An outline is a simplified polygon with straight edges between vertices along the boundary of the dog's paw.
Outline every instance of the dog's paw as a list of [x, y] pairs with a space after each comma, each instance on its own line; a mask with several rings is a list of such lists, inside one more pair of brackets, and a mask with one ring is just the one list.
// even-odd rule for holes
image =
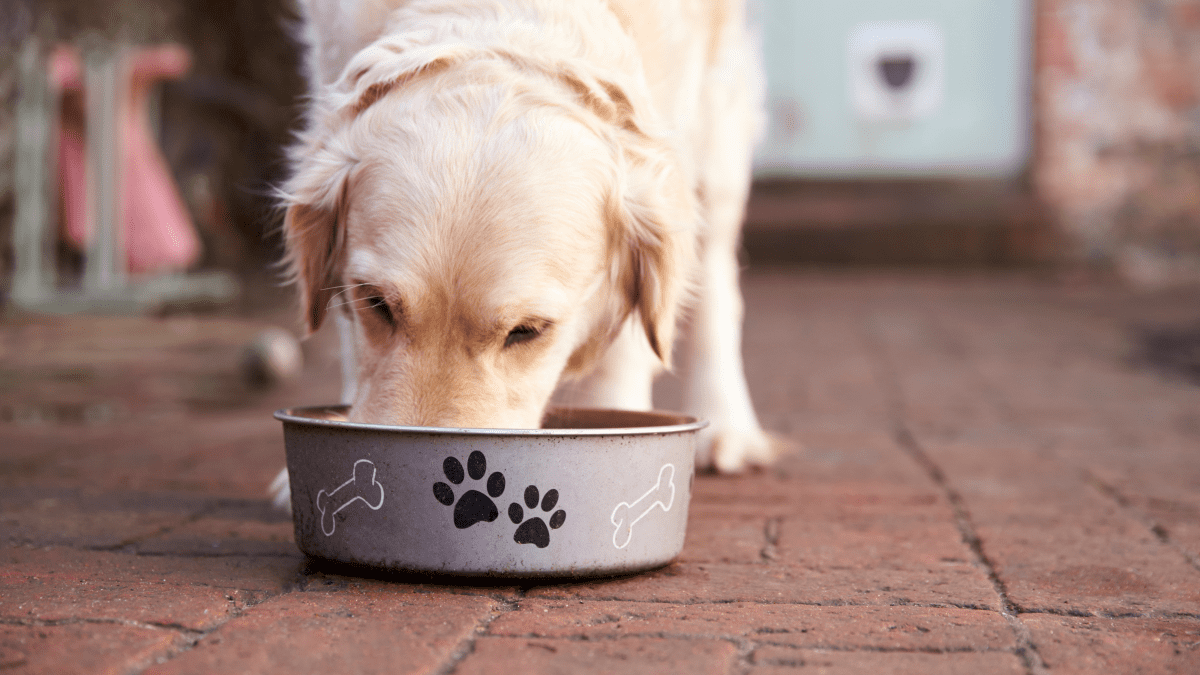
[[729, 427], [712, 430], [707, 438], [701, 438], [702, 450], [697, 453], [696, 464], [699, 469], [714, 469], [721, 473], [739, 473], [750, 467], [771, 465], [783, 453], [787, 446], [783, 440], [765, 432], [758, 428], [746, 429]]
[[277, 475], [268, 488], [268, 493], [275, 508], [291, 513], [291, 498], [289, 474], [285, 466]]

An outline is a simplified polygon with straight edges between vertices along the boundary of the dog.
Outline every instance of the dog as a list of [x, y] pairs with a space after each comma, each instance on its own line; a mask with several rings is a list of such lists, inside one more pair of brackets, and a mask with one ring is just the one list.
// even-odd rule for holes
[[[306, 126], [291, 154], [293, 176], [283, 188], [285, 262], [298, 288], [304, 326], [312, 333], [332, 314], [342, 340], [344, 395], [350, 421], [384, 424], [487, 428], [537, 428], [554, 393], [566, 381], [578, 406], [649, 410], [653, 378], [672, 363], [677, 324], [690, 307], [684, 410], [712, 422], [701, 437], [696, 466], [730, 473], [773, 461], [776, 446], [761, 427], [751, 404], [741, 359], [742, 306], [736, 254], [750, 179], [752, 149], [762, 123], [763, 79], [745, 19], [745, 0], [306, 0], [301, 0], [311, 89]], [[280, 504], [289, 499], [285, 469], [272, 487]]]

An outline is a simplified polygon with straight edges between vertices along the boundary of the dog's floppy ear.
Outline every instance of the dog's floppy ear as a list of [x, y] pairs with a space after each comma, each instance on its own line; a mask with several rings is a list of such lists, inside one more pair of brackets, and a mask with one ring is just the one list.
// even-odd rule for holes
[[614, 243], [618, 281], [624, 291], [629, 311], [636, 312], [644, 327], [650, 346], [668, 368], [671, 364], [676, 325], [684, 298], [689, 291], [690, 273], [694, 266], [697, 209], [694, 198], [670, 153], [659, 147], [625, 147], [619, 182], [621, 188], [609, 205], [610, 233], [615, 234]]
[[[328, 304], [341, 282], [341, 273], [344, 263], [345, 219], [350, 172], [354, 162], [346, 159], [332, 162], [326, 157], [302, 162], [300, 170], [292, 182], [284, 220], [285, 260], [291, 279], [299, 288], [303, 324], [308, 334], [316, 331], [322, 324]], [[330, 154], [320, 149], [318, 153]]]
[[309, 130], [301, 135], [301, 142], [293, 151], [293, 162], [298, 170], [287, 187], [284, 199], [287, 208], [284, 225], [287, 264], [293, 281], [298, 285], [304, 324], [308, 333], [317, 330], [323, 321], [328, 304], [340, 284], [344, 258], [345, 218], [348, 207], [348, 189], [358, 160], [354, 152], [352, 127], [356, 119], [388, 93], [421, 76], [433, 74], [451, 65], [467, 51], [464, 47], [436, 48], [410, 44], [407, 39], [398, 37], [380, 41], [361, 50], [351, 59], [342, 76], [315, 101]]

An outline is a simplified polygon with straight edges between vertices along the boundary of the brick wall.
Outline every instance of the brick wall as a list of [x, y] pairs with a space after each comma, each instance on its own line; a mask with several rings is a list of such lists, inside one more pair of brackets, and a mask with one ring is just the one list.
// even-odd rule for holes
[[1034, 169], [1035, 182], [1044, 199], [1051, 205], [1068, 244], [1065, 256], [1114, 263], [1134, 281], [1157, 282], [1200, 275], [1200, 116], [1200, 0], [1039, 0], [1035, 110], [1038, 140]]

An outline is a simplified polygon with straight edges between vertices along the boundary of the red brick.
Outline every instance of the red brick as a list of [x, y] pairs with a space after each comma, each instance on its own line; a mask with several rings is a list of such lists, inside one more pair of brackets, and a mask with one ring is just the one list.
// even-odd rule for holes
[[[125, 354], [92, 354], [72, 347], [75, 361], [118, 370], [143, 361], [131, 396], [162, 407], [96, 426], [0, 427], [0, 538], [66, 547], [0, 549], [0, 664], [9, 663], [13, 635], [37, 640], [36, 657], [66, 655], [58, 662], [28, 660], [27, 670], [63, 671], [80, 662], [131, 672], [162, 656], [162, 670], [216, 672], [275, 668], [306, 672], [384, 656], [383, 668], [451, 672], [574, 671], [787, 672], [1021, 672], [1012, 633], [996, 609], [997, 595], [963, 543], [943, 489], [894, 440], [897, 421], [908, 425], [964, 503], [1011, 596], [1022, 607], [1057, 611], [1147, 613], [1161, 618], [1107, 620], [1021, 613], [1051, 672], [1196, 672], [1194, 620], [1161, 616], [1196, 612], [1196, 573], [1183, 556], [1193, 547], [1200, 468], [1195, 451], [1200, 388], [1166, 381], [1132, 363], [1123, 305], [1147, 303], [1110, 288], [1059, 289], [1016, 280], [867, 278], [750, 273], [747, 280], [746, 356], [752, 391], [766, 425], [804, 443], [772, 469], [736, 477], [697, 477], [687, 542], [679, 563], [660, 571], [618, 579], [514, 588], [410, 585], [399, 575], [367, 580], [318, 571], [292, 548], [289, 521], [267, 510], [262, 491], [283, 462], [281, 434], [267, 404], [324, 403], [336, 397], [336, 369], [266, 394], [219, 400], [227, 376], [213, 354], [237, 352], [218, 329], [213, 351], [173, 360], [205, 331], [171, 340], [153, 355], [142, 354], [160, 338], [135, 330]], [[10, 327], [0, 327], [0, 340], [33, 349], [5, 351], [3, 367], [45, 380], [16, 394], [35, 397], [57, 393], [44, 372], [79, 334], [12, 341]], [[1163, 317], [1194, 319], [1192, 291], [1163, 301]], [[1171, 541], [1161, 543], [1148, 524], [1159, 523]], [[110, 382], [89, 395], [120, 394]]]
[[1021, 609], [1105, 614], [1200, 613], [1200, 590], [1195, 571], [1181, 554], [1159, 541], [1149, 527], [1085, 481], [1081, 473], [1019, 445], [974, 446], [930, 443], [928, 452], [944, 467], [951, 482], [958, 485], [982, 543], [1012, 601]]
[[172, 415], [158, 420], [135, 420], [123, 425], [93, 428], [57, 427], [3, 430], [5, 452], [0, 457], [0, 481], [64, 489], [86, 485], [93, 490], [159, 493], [170, 491], [196, 493], [208, 497], [265, 498], [266, 487], [285, 462], [281, 428], [266, 409], [216, 415], [196, 415], [181, 419]]
[[297, 557], [301, 555], [294, 542], [294, 530], [290, 518], [266, 522], [239, 518], [235, 513], [225, 517], [213, 516], [200, 518], [173, 529], [162, 536], [150, 538], [137, 544], [136, 549], [139, 553], [146, 554], [186, 556], [207, 556], [220, 555]]
[[846, 569], [882, 569], [932, 575], [950, 575], [956, 577], [974, 569], [980, 583], [987, 587], [986, 571], [975, 567], [971, 561], [972, 553], [962, 542], [959, 530], [950, 522], [920, 522], [899, 518], [891, 519], [881, 518], [874, 522], [855, 521], [849, 518], [839, 522], [814, 522], [798, 518], [782, 521], [777, 560], [816, 570]]
[[426, 593], [401, 585], [382, 583], [359, 583], [335, 592], [293, 592], [254, 606], [201, 639], [194, 648], [145, 671], [160, 674], [252, 672], [289, 674], [312, 672], [385, 673], [425, 673], [437, 671], [495, 610], [499, 601], [487, 597], [442, 593]]
[[714, 515], [725, 517], [760, 517], [794, 513], [802, 496], [796, 485], [772, 472], [751, 472], [740, 476], [699, 475], [694, 482], [689, 513], [692, 517]]
[[[811, 489], [807, 492], [805, 502], [795, 516], [779, 519], [775, 560], [817, 569], [864, 568], [907, 569], [923, 573], [940, 574], [947, 569], [959, 570], [971, 560], [973, 554], [963, 542], [950, 507], [937, 491], [905, 491], [889, 490], [876, 486], [840, 482], [835, 485]], [[980, 580], [987, 576], [980, 570]]]
[[51, 621], [76, 620], [112, 620], [187, 627], [196, 631], [213, 627], [247, 606], [292, 586], [302, 561], [296, 559], [231, 557], [225, 558], [176, 558], [66, 549], [43, 549], [9, 548], [0, 553], [0, 616], [26, 620]]
[[1042, 11], [1037, 13], [1038, 23], [1038, 50], [1039, 64], [1041, 68], [1059, 71], [1062, 75], [1071, 76], [1078, 75], [1079, 67], [1069, 43], [1068, 30], [1058, 12], [1050, 11]]
[[818, 673], [822, 675], [857, 675], [863, 673], [885, 673], [897, 675], [953, 675], [983, 673], [1002, 675], [1008, 673], [1014, 675], [1025, 673], [1026, 669], [1015, 654], [1001, 652], [936, 654], [904, 652], [849, 652], [797, 649], [770, 646], [757, 649], [752, 655], [754, 666], [748, 671], [752, 675], [772, 675], [776, 673]]
[[781, 467], [787, 474], [798, 494], [805, 494], [815, 487], [824, 488], [830, 485], [856, 486], [864, 492], [896, 493], [906, 489], [919, 492], [937, 489], [924, 473], [897, 445], [889, 414], [883, 429], [859, 428], [844, 430], [818, 430], [806, 429], [796, 435], [803, 444], [801, 451], [786, 460]]
[[638, 603], [630, 602], [527, 599], [520, 601], [518, 610], [501, 614], [488, 628], [488, 634], [515, 637], [579, 638], [592, 640], [634, 636], [647, 636], [744, 638], [760, 643], [783, 644], [809, 648], [858, 649], [892, 649], [934, 651], [994, 650], [1015, 648], [1015, 639], [1006, 621], [998, 612], [949, 608], [893, 607], [833, 607], [800, 605], [741, 603], [702, 604]]
[[626, 638], [598, 641], [585, 641], [539, 638], [480, 637], [474, 644], [473, 650], [453, 671], [460, 675], [508, 675], [522, 672], [556, 674], [587, 673], [625, 675], [678, 673], [682, 675], [727, 674], [737, 658], [737, 648], [731, 642], [698, 639]]
[[1189, 554], [1195, 560], [1200, 560], [1200, 499], [1195, 495], [1182, 495], [1175, 494], [1168, 496], [1157, 496], [1135, 495], [1130, 500], [1135, 508], [1139, 510], [1151, 524], [1161, 528], [1163, 534], [1173, 543]]
[[647, 601], [688, 603], [753, 601], [784, 603], [870, 605], [915, 604], [997, 608], [1000, 600], [974, 567], [955, 565], [938, 575], [883, 569], [840, 569], [814, 570], [792, 565], [762, 564], [757, 565], [676, 563], [664, 568], [632, 577], [539, 587], [529, 591], [531, 597]]
[[1123, 618], [1119, 619], [1085, 618], [1025, 614], [1020, 618], [1029, 629], [1032, 640], [1046, 665], [1053, 673], [1072, 674], [1152, 672], [1191, 675], [1200, 671], [1200, 621], [1188, 618], [1168, 619]]
[[745, 515], [741, 517], [722, 518], [718, 517], [691, 517], [688, 522], [686, 540], [679, 561], [701, 563], [715, 562], [736, 563], [755, 563], [763, 561], [763, 552], [768, 543], [766, 535], [768, 518]]
[[190, 638], [175, 630], [107, 623], [78, 622], [61, 625], [0, 625], [0, 671], [22, 673], [80, 674], [134, 672], [146, 666], [156, 658], [188, 643]]
[[64, 544], [92, 548], [113, 548], [142, 539], [184, 523], [200, 505], [182, 500], [142, 499], [126, 494], [85, 495], [73, 490], [19, 486], [0, 491], [0, 535], [7, 539], [6, 544], [30, 544], [38, 546]]
[[[805, 518], [839, 516], [842, 512], [861, 509], [867, 512], [886, 513], [895, 506], [937, 507], [941, 498], [936, 487], [915, 468], [911, 460], [895, 449], [896, 457], [885, 461], [872, 450], [832, 449], [828, 446], [806, 446], [804, 456], [812, 461], [806, 465], [799, 459], [789, 459], [773, 470], [741, 476], [700, 476], [695, 482], [690, 513], [695, 517], [784, 517], [797, 515]], [[948, 520], [950, 512], [943, 502], [939, 508]]]
[[[1124, 501], [1134, 515], [1146, 525], [1157, 529], [1168, 541], [1194, 560], [1200, 559], [1200, 478], [1200, 463], [1194, 462], [1195, 448], [1191, 447], [1163, 463], [1161, 454], [1174, 454], [1161, 445], [1154, 447], [1157, 466], [1145, 467], [1149, 460], [1139, 465], [1108, 468], [1091, 467], [1089, 473], [1118, 499]], [[1131, 450], [1140, 451], [1140, 455], [1150, 454], [1146, 444], [1137, 444]]]

